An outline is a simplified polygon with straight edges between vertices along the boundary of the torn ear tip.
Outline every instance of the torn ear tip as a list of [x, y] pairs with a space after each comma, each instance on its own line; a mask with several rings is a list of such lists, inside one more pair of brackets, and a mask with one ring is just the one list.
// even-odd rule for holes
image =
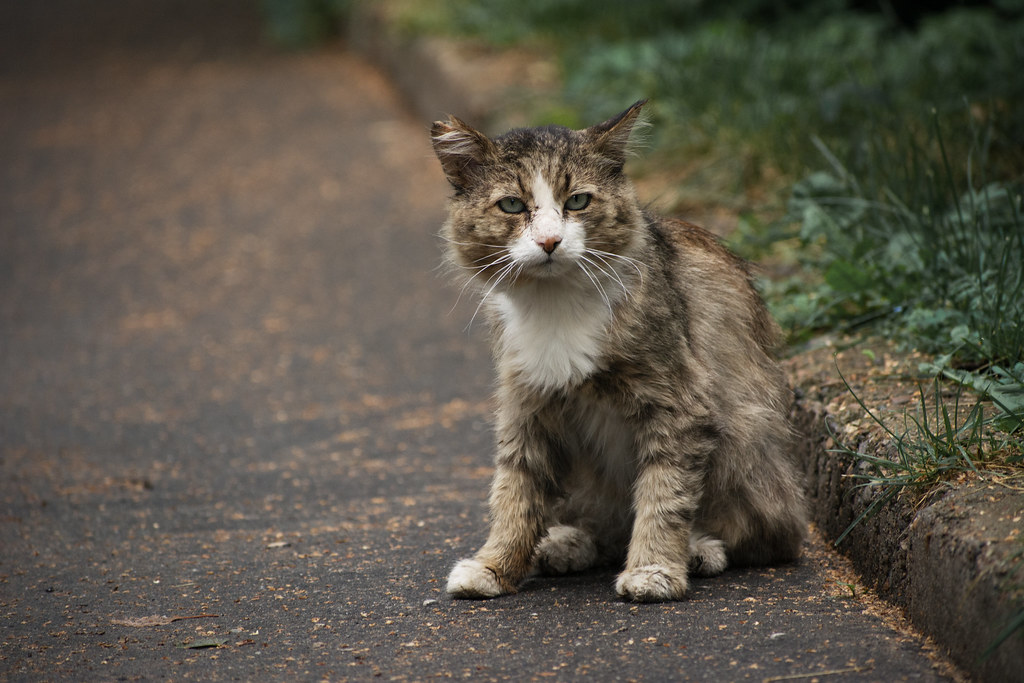
[[430, 131], [432, 137], [439, 138], [451, 135], [456, 134], [457, 128], [451, 121], [435, 121], [432, 125]]
[[432, 126], [432, 130], [436, 131], [449, 132], [460, 129], [464, 130], [470, 128], [467, 124], [456, 116], [451, 114], [448, 114], [446, 119], [435, 121]]

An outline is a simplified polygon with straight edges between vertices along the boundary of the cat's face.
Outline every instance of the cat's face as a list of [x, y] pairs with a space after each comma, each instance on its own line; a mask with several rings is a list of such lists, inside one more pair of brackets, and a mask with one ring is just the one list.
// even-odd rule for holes
[[521, 281], [567, 277], [593, 282], [615, 276], [612, 263], [629, 251], [634, 240], [639, 211], [631, 185], [622, 172], [629, 135], [643, 102], [610, 120], [579, 132], [559, 126], [516, 130], [491, 140], [457, 119], [433, 124], [432, 141], [446, 174], [455, 189], [445, 233], [453, 261], [471, 273], [483, 286], [510, 287]]

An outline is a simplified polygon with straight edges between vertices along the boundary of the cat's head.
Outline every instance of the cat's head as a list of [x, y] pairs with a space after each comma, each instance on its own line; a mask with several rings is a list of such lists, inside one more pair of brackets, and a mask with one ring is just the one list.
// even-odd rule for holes
[[444, 231], [451, 260], [485, 286], [509, 287], [521, 281], [565, 276], [599, 281], [615, 277], [637, 237], [641, 217], [632, 186], [623, 173], [631, 133], [645, 101], [640, 101], [619, 115], [582, 131], [556, 126], [514, 130], [491, 139], [455, 117], [432, 124], [433, 147], [454, 190]]

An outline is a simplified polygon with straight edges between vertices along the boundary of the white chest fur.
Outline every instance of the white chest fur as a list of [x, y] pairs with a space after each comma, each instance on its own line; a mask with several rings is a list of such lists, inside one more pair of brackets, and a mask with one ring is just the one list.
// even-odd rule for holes
[[583, 380], [597, 368], [611, 314], [608, 303], [593, 291], [537, 284], [497, 296], [497, 308], [502, 321], [499, 364], [517, 372], [526, 383], [538, 389], [557, 389]]

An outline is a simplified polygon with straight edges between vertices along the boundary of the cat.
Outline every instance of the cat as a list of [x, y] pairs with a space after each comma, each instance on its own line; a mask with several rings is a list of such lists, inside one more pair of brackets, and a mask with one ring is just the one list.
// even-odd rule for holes
[[516, 129], [492, 139], [453, 116], [432, 125], [432, 144], [453, 191], [442, 233], [450, 266], [481, 291], [481, 305], [490, 321], [498, 385], [496, 393], [496, 468], [490, 492], [490, 535], [475, 556], [457, 562], [448, 577], [447, 592], [455, 598], [489, 598], [513, 592], [534, 571], [554, 576], [618, 562], [615, 590], [622, 599], [640, 602], [679, 600], [686, 595], [690, 575], [714, 576], [728, 567], [792, 561], [799, 556], [806, 525], [801, 486], [790, 454], [789, 389], [773, 354], [778, 329], [752, 285], [749, 267], [703, 229], [685, 222], [658, 218], [642, 210], [624, 170], [631, 136], [645, 99], [613, 118], [581, 131], [557, 126]]

